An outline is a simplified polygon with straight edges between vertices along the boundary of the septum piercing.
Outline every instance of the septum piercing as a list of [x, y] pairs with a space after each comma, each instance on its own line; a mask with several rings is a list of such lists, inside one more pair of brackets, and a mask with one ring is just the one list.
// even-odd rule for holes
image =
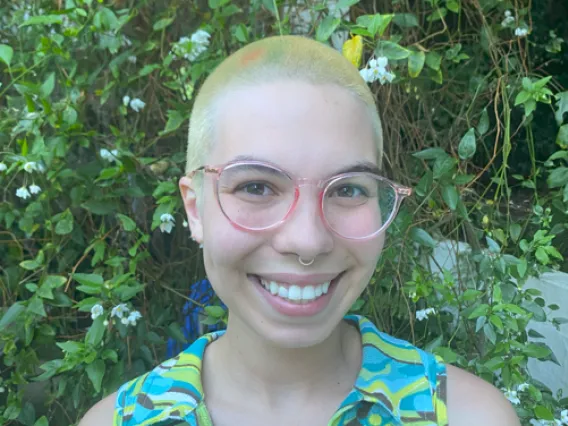
[[315, 260], [315, 257], [310, 260], [312, 261], [306, 262], [300, 257], [302, 256], [298, 256], [298, 260], [301, 265], [305, 266], [309, 266], [313, 264]]

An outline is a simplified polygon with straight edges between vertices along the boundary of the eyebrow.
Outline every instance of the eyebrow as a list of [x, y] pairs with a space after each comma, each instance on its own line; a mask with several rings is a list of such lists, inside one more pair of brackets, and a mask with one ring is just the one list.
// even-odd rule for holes
[[[381, 175], [381, 171], [379, 167], [374, 163], [369, 161], [358, 161], [353, 164], [345, 166], [334, 172], [327, 177], [332, 177], [338, 175], [347, 173], [360, 172], [370, 173], [378, 175]], [[259, 161], [263, 162], [272, 163], [271, 161], [264, 159], [248, 155], [241, 155], [234, 157], [233, 161]]]

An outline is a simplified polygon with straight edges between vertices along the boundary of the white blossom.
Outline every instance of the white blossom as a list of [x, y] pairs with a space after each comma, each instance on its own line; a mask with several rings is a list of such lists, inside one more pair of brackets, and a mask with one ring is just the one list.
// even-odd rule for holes
[[526, 28], [521, 28], [519, 27], [515, 29], [515, 35], [518, 37], [523, 37], [527, 35], [528, 33], [528, 29]]
[[188, 223], [185, 219], [182, 224], [183, 227], [186, 228], [188, 227]]
[[125, 315], [129, 313], [129, 309], [128, 308], [125, 304], [120, 304], [112, 308], [111, 315], [111, 317], [123, 318], [124, 316]]
[[91, 318], [94, 320], [100, 316], [104, 314], [104, 309], [102, 305], [100, 304], [95, 304], [91, 309]]
[[127, 59], [130, 63], [135, 64], [136, 64], [137, 60], [137, 57], [133, 55], [132, 55], [127, 58]]
[[127, 95], [125, 95], [122, 100], [124, 106], [127, 107], [130, 102], [131, 98]]
[[0, 163], [0, 172], [6, 171], [7, 169], [7, 167], [5, 163], [1, 162]]
[[0, 393], [4, 393], [5, 392], [5, 388], [0, 386]]
[[109, 321], [108, 320], [104, 320], [103, 323], [103, 324], [106, 328], [109, 324]]
[[428, 319], [429, 315], [432, 315], [436, 313], [435, 309], [433, 308], [425, 308], [427, 309], [418, 310], [416, 313], [416, 318], [418, 321], [422, 321], [423, 320]]
[[31, 195], [27, 188], [24, 186], [22, 187], [17, 189], [16, 194], [17, 197], [24, 199], [31, 197]]
[[370, 60], [368, 66], [360, 71], [360, 74], [367, 83], [371, 83], [378, 80], [383, 86], [386, 83], [390, 83], [395, 79], [395, 74], [387, 70], [388, 62], [388, 58], [384, 57], [377, 57], [379, 58]]
[[175, 221], [172, 215], [167, 213], [165, 213], [160, 216], [161, 225], [160, 223], [160, 229], [162, 232], [171, 233], [172, 230], [175, 225]]
[[529, 387], [529, 384], [527, 383], [522, 383], [517, 386], [517, 391], [520, 392], [526, 391]]
[[23, 167], [23, 168], [26, 172], [31, 173], [35, 170], [37, 170], [37, 163], [35, 162], [26, 162]]
[[121, 317], [121, 323], [125, 325], [128, 325], [129, 323], [128, 319], [127, 317], [123, 317], [122, 319]]
[[174, 44], [172, 48], [174, 57], [182, 57], [191, 61], [195, 60], [204, 52], [208, 49], [211, 35], [206, 31], [202, 29], [198, 30], [189, 37], [181, 37], [178, 42]]
[[29, 190], [31, 193], [32, 194], [39, 194], [41, 192], [41, 188], [37, 185], [33, 184], [31, 186], [30, 184]]
[[145, 106], [145, 102], [144, 102], [138, 98], [136, 98], [130, 101], [130, 106], [134, 111], [138, 112], [144, 108]]
[[114, 149], [110, 151], [104, 148], [100, 150], [100, 157], [106, 161], [112, 162], [116, 162], [118, 159], [118, 150]]
[[564, 425], [568, 425], [568, 409], [566, 409], [561, 411], [561, 421]]
[[515, 18], [510, 10], [507, 10], [504, 12], [505, 16], [504, 20], [501, 22], [501, 26], [505, 28], [515, 22]]
[[510, 17], [512, 16], [512, 12], [510, 10], [506, 10], [504, 13], [506, 17]]
[[137, 321], [141, 318], [142, 318], [142, 316], [139, 311], [134, 311], [130, 313], [127, 319], [128, 323], [133, 326], [136, 326]]
[[507, 390], [509, 389], [505, 390], [504, 391], [504, 395], [511, 403], [515, 405], [519, 405], [521, 401], [520, 400], [517, 395], [517, 391]]

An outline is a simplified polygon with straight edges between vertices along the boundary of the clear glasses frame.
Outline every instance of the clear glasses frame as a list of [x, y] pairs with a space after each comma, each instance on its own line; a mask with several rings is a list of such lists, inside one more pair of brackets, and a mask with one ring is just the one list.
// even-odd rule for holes
[[[270, 162], [250, 160], [243, 161], [233, 161], [219, 165], [208, 165], [202, 166], [187, 174], [188, 178], [193, 178], [198, 172], [202, 171], [207, 174], [211, 174], [215, 175], [215, 196], [219, 207], [223, 214], [232, 225], [239, 230], [257, 232], [270, 230], [278, 227], [285, 223], [295, 210], [300, 196], [300, 189], [302, 186], [313, 185], [320, 189], [318, 202], [319, 206], [319, 215], [326, 227], [341, 238], [351, 240], [367, 240], [375, 237], [385, 231], [395, 218], [404, 199], [412, 194], [412, 189], [408, 187], [393, 182], [388, 179], [374, 173], [366, 172], [349, 172], [336, 175], [326, 179], [313, 179], [296, 177], [280, 167]], [[294, 194], [294, 198], [288, 210], [282, 219], [269, 226], [260, 228], [255, 228], [247, 227], [233, 221], [223, 208], [219, 195], [219, 183], [220, 177], [224, 170], [238, 165], [261, 166], [266, 166], [280, 172], [291, 180], [294, 184], [295, 189]], [[361, 176], [363, 175], [370, 175], [393, 188], [395, 195], [395, 200], [393, 204], [393, 210], [388, 218], [377, 231], [369, 235], [362, 237], [347, 237], [340, 234], [330, 225], [325, 216], [324, 211], [324, 196], [328, 187], [332, 186], [335, 182], [343, 178]]]

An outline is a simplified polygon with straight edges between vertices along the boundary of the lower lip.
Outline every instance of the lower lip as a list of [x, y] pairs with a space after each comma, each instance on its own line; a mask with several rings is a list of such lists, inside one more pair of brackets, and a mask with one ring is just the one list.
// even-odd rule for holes
[[260, 293], [275, 310], [281, 314], [292, 317], [306, 317], [313, 316], [324, 310], [328, 305], [336, 286], [337, 282], [341, 279], [341, 275], [331, 281], [329, 288], [328, 293], [323, 295], [316, 299], [308, 303], [298, 304], [291, 302], [277, 296], [273, 295], [270, 291], [266, 290], [260, 282], [259, 276], [249, 275], [249, 279], [258, 287]]

